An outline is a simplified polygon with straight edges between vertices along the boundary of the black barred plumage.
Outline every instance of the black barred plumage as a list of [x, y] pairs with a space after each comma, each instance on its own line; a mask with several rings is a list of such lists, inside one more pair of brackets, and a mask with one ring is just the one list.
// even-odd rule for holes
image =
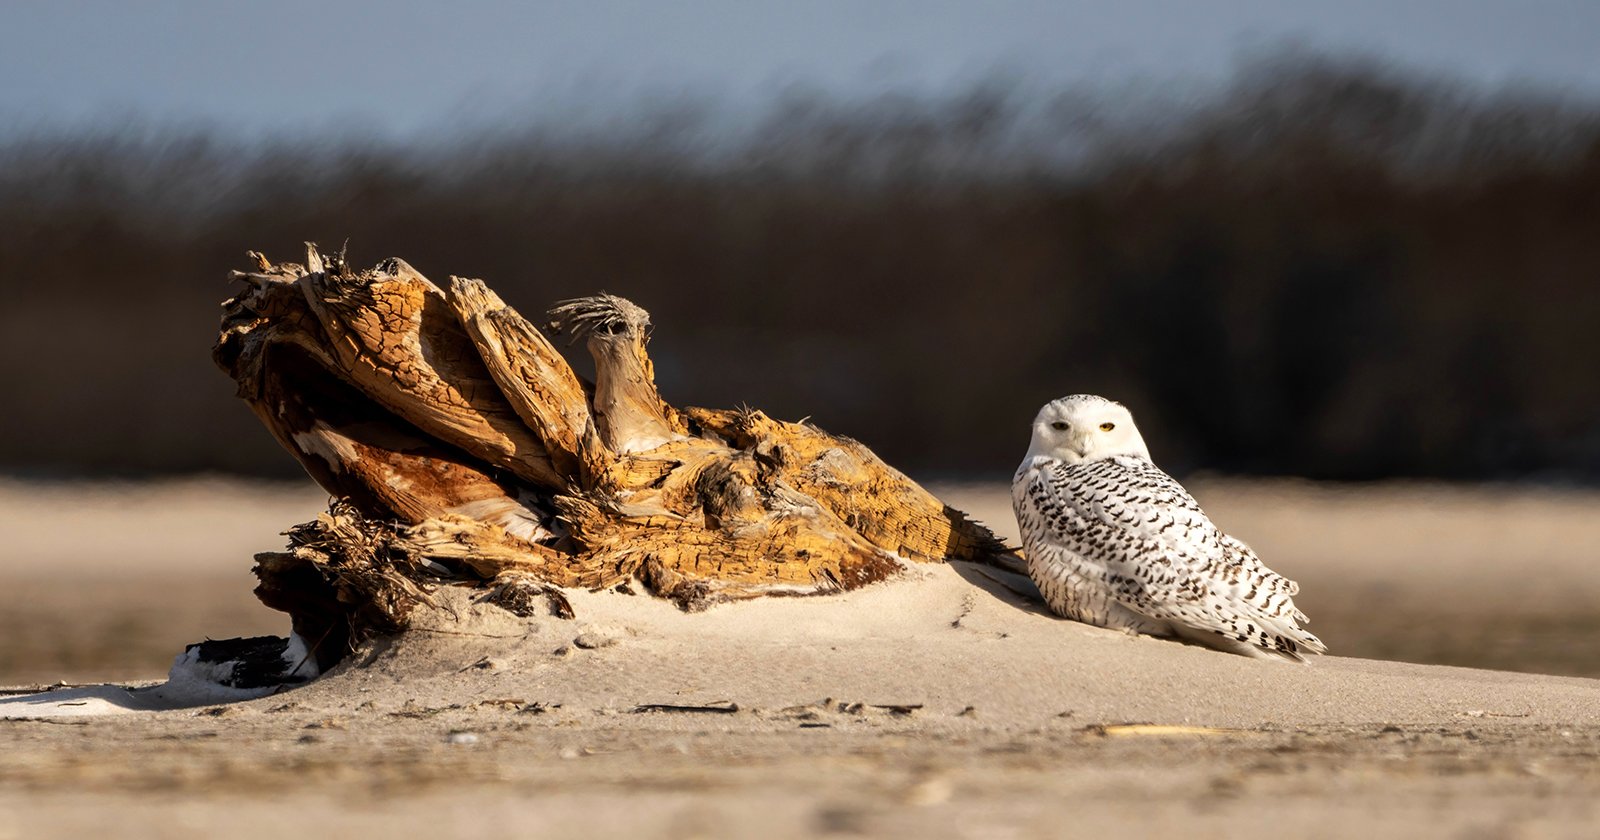
[[1307, 620], [1291, 601], [1298, 585], [1265, 567], [1246, 544], [1221, 532], [1177, 481], [1153, 464], [1126, 408], [1097, 396], [1075, 395], [1048, 404], [1035, 420], [1033, 444], [1013, 480], [1013, 500], [1031, 575], [1054, 612], [1087, 623], [1154, 635], [1179, 636], [1237, 654], [1303, 660], [1303, 653], [1323, 653], [1326, 646], [1297, 624]]

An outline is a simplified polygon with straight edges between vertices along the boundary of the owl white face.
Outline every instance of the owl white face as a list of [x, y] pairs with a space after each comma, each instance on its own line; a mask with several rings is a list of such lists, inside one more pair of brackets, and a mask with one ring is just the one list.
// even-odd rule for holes
[[1093, 395], [1073, 395], [1055, 400], [1045, 405], [1035, 418], [1028, 457], [1046, 456], [1071, 464], [1119, 455], [1137, 456], [1149, 461], [1150, 455], [1128, 409], [1116, 402]]

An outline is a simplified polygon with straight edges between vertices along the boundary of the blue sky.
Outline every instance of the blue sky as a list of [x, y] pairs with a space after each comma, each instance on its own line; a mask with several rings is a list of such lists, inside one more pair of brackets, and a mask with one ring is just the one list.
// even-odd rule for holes
[[236, 127], [241, 130], [329, 128], [353, 119], [384, 135], [422, 134], [454, 119], [494, 122], [502, 113], [620, 113], [655, 98], [688, 95], [744, 107], [795, 86], [853, 96], [891, 90], [935, 94], [996, 74], [1043, 87], [1224, 79], [1240, 56], [1290, 42], [1327, 52], [1358, 51], [1488, 86], [1529, 84], [1600, 96], [1600, 3], [1593, 0], [1418, 0], [1314, 2], [1291, 0], [1108, 0], [1099, 3], [1074, 0], [734, 2], [730, 0], [427, 3], [402, 0], [383, 2], [90, 2], [9, 0], [0, 6], [0, 123], [13, 131], [139, 118]]

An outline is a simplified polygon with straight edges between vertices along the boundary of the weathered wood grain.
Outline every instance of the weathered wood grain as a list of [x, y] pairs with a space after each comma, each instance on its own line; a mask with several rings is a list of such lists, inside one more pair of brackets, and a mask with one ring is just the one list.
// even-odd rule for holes
[[306, 265], [272, 263], [252, 252], [253, 270], [233, 274], [246, 288], [227, 302], [214, 356], [269, 431], [336, 500], [328, 516], [295, 530], [290, 551], [258, 557], [262, 600], [295, 616], [296, 628], [328, 638], [341, 650], [368, 634], [398, 630], [431, 585], [477, 584], [519, 609], [550, 587], [609, 587], [634, 581], [692, 611], [723, 600], [771, 594], [826, 594], [887, 580], [912, 563], [955, 559], [1006, 564], [1014, 561], [994, 536], [853, 441], [806, 424], [777, 421], [756, 410], [675, 409], [657, 391], [649, 353], [650, 315], [626, 299], [606, 294], [564, 302], [552, 311], [551, 331], [585, 343], [597, 370], [592, 387], [579, 378], [549, 339], [480, 281], [456, 277], [442, 290], [398, 258], [359, 272], [309, 246]]

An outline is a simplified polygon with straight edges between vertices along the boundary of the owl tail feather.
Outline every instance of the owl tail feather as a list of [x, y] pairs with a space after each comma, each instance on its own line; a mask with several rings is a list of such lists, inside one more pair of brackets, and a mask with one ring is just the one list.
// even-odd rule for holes
[[1275, 627], [1269, 628], [1274, 632], [1268, 637], [1273, 644], [1269, 647], [1248, 641], [1240, 641], [1233, 637], [1217, 631], [1195, 628], [1174, 624], [1172, 628], [1177, 635], [1186, 640], [1221, 651], [1252, 658], [1287, 661], [1307, 664], [1306, 654], [1323, 654], [1328, 649], [1316, 636], [1291, 624], [1292, 633], [1282, 633]]

